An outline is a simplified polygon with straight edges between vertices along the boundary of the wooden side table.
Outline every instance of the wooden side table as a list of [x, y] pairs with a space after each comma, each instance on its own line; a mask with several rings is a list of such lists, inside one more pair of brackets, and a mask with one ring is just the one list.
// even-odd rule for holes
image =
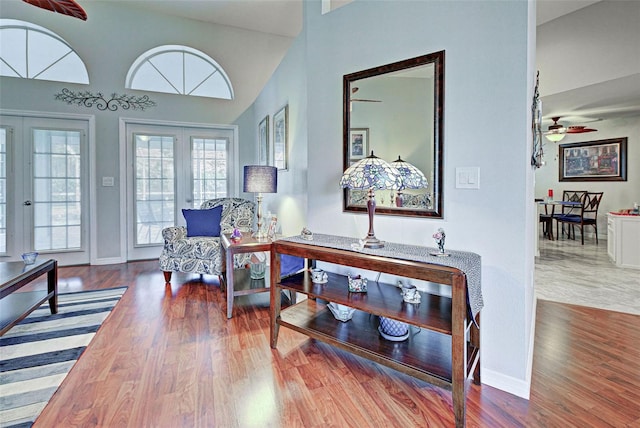
[[266, 292], [270, 290], [269, 270], [266, 270], [264, 279], [260, 280], [252, 280], [247, 272], [242, 281], [235, 281], [234, 264], [234, 255], [239, 254], [267, 251], [271, 250], [272, 244], [272, 240], [260, 241], [256, 240], [249, 232], [244, 232], [241, 239], [236, 241], [232, 240], [230, 234], [221, 234], [223, 265], [222, 264], [221, 286], [226, 289], [227, 301], [227, 318], [232, 318], [233, 302], [235, 296]]

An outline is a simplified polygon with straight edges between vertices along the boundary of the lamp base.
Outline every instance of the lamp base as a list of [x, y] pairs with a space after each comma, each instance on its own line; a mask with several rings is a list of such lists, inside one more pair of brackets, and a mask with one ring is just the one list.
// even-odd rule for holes
[[384, 246], [384, 242], [379, 240], [374, 236], [368, 236], [364, 239], [364, 243], [363, 247], [366, 248], [370, 248], [374, 249], [383, 248]]
[[267, 242], [270, 240], [267, 234], [266, 234], [262, 232], [254, 232], [252, 235], [252, 236], [256, 241], [261, 242]]

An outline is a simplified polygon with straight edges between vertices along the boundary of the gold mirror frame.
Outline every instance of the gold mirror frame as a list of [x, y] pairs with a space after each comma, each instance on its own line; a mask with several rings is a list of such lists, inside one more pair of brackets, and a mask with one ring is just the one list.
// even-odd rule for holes
[[[392, 162], [400, 156], [404, 160], [417, 166], [425, 159], [432, 159], [425, 169], [432, 168], [431, 170], [422, 170], [430, 184], [426, 192], [430, 194], [430, 202], [425, 203], [426, 207], [406, 206], [400, 207], [392, 206], [393, 194], [386, 202], [379, 197], [380, 191], [376, 192], [377, 198], [376, 214], [438, 218], [443, 218], [443, 155], [444, 67], [445, 51], [440, 51], [425, 55], [348, 74], [343, 76], [343, 172], [354, 161], [351, 142], [353, 131], [362, 131], [358, 138], [366, 137], [364, 152], [365, 157], [374, 147], [374, 153], [388, 162]], [[367, 79], [383, 77], [412, 76], [422, 68], [428, 68], [432, 74], [432, 87], [427, 87], [432, 93], [425, 93], [425, 99], [433, 98], [433, 106], [428, 100], [423, 107], [433, 114], [429, 115], [415, 122], [416, 129], [424, 124], [432, 126], [425, 138], [433, 143], [425, 142], [423, 152], [421, 148], [414, 153], [408, 154], [402, 153], [403, 142], [398, 142], [389, 152], [394, 151], [393, 158], [379, 155], [380, 150], [376, 151], [375, 147], [388, 149], [384, 142], [376, 141], [375, 131], [361, 120], [357, 123], [352, 124], [352, 108], [356, 102], [361, 105], [375, 106], [386, 101], [375, 93], [360, 91], [360, 87], [372, 81]], [[356, 195], [352, 196], [353, 190], [343, 189], [343, 211], [367, 212], [366, 203], [353, 203], [349, 201], [358, 199]], [[377, 120], [375, 124], [379, 129], [381, 122]]]

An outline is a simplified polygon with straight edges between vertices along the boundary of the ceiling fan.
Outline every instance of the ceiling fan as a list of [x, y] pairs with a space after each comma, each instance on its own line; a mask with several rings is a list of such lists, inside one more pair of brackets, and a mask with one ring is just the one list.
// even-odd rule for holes
[[578, 134], [583, 133], [594, 132], [598, 129], [589, 128], [582, 126], [574, 125], [566, 127], [563, 125], [558, 123], [561, 117], [552, 117], [553, 124], [548, 127], [548, 131], [544, 132], [545, 137], [549, 140], [553, 142], [557, 142], [562, 140], [566, 134]]
[[83, 8], [74, 0], [22, 0], [26, 3], [48, 10], [77, 18], [83, 20], [87, 21], [87, 15]]
[[350, 99], [351, 102], [374, 102], [378, 103], [382, 102], [381, 100], [369, 99], [353, 98], [353, 95], [359, 91], [359, 87], [353, 87], [351, 90], [352, 96]]

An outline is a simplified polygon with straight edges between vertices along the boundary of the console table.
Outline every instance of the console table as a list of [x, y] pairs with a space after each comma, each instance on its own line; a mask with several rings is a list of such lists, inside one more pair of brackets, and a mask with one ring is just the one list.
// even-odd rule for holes
[[[50, 259], [45, 261], [40, 261], [30, 265], [26, 265], [22, 262], [0, 262], [0, 336], [36, 309], [47, 300], [52, 314], [56, 314], [58, 309], [57, 304], [57, 260]], [[47, 272], [47, 291], [37, 291], [15, 292], [39, 277]]]
[[[380, 254], [379, 250], [352, 250], [333, 247], [331, 238], [319, 245], [314, 234], [314, 241], [305, 242], [298, 238], [284, 238], [273, 243], [271, 254], [271, 272], [270, 329], [271, 347], [276, 349], [280, 325], [433, 384], [451, 390], [456, 427], [465, 427], [465, 382], [472, 374], [474, 383], [480, 384], [480, 320], [481, 294], [474, 310], [470, 310], [474, 299], [468, 304], [467, 274], [458, 268], [444, 265], [445, 261], [429, 254], [429, 248], [406, 246], [408, 253], [420, 253], [409, 257], [419, 260], [410, 260]], [[346, 276], [330, 274], [327, 284], [312, 283], [310, 273], [306, 271], [284, 279], [279, 276], [281, 254], [286, 254], [346, 266], [448, 285], [452, 288], [452, 298], [421, 292], [421, 304], [404, 303], [399, 290], [395, 285], [369, 281], [367, 293], [349, 293]], [[377, 319], [369, 314], [395, 319], [422, 328], [420, 334], [411, 335], [405, 342], [391, 342], [380, 337], [377, 328]], [[356, 312], [351, 320], [345, 323], [335, 319], [327, 307], [329, 301], [355, 308]], [[310, 298], [285, 309], [281, 308], [279, 296], [282, 289], [305, 294]], [[473, 264], [477, 263], [477, 271], [473, 273], [479, 280], [480, 258], [476, 254], [459, 252], [461, 258], [472, 255]], [[402, 252], [405, 246], [394, 244]]]

